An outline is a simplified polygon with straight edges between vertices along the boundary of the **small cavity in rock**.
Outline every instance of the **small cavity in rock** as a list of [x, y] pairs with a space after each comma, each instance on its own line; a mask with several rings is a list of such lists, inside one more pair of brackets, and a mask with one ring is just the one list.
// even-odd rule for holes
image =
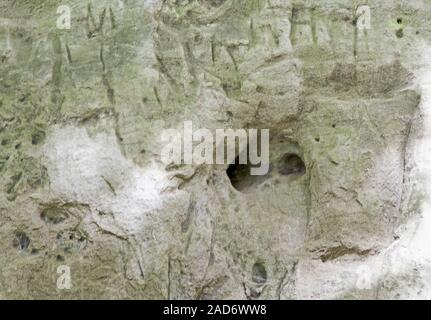
[[19, 231], [15, 233], [15, 237], [13, 241], [13, 243], [14, 247], [20, 250], [26, 250], [29, 246], [30, 242], [30, 238], [23, 232]]
[[267, 274], [265, 266], [261, 263], [260, 262], [256, 262], [253, 266], [252, 271], [252, 281], [258, 284], [262, 284], [266, 283], [267, 279]]
[[235, 189], [239, 191], [244, 192], [249, 188], [260, 184], [264, 182], [268, 178], [268, 174], [264, 175], [251, 175], [251, 165], [247, 164], [239, 164], [237, 159], [234, 163], [229, 166], [226, 172], [230, 180], [232, 185]]
[[305, 165], [303, 161], [298, 155], [289, 153], [283, 156], [280, 160], [278, 166], [278, 172], [282, 175], [301, 175], [305, 174], [306, 170], [306, 169]]

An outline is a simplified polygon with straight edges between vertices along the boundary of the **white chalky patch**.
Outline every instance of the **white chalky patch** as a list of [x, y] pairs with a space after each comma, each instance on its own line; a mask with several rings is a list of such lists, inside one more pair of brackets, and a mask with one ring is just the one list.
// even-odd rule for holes
[[162, 207], [162, 202], [160, 193], [169, 181], [164, 170], [153, 164], [146, 168], [137, 167], [133, 162], [124, 158], [117, 143], [115, 136], [104, 133], [100, 133], [90, 138], [85, 129], [70, 126], [63, 128], [57, 128], [53, 130], [48, 138], [44, 148], [44, 152], [48, 161], [48, 170], [52, 191], [55, 196], [65, 200], [89, 204], [93, 208], [106, 213], [112, 213], [117, 221], [129, 231], [139, 231], [146, 222], [146, 217], [148, 213], [156, 211]]

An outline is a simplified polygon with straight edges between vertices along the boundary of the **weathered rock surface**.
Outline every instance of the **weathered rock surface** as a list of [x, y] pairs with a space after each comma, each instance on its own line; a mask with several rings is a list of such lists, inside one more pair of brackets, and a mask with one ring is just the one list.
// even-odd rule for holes
[[[218, 299], [431, 298], [431, 254], [429, 247], [431, 227], [428, 193], [431, 177], [428, 152], [431, 146], [431, 27], [431, 2], [426, 0], [406, 1], [381, 0], [370, 3], [371, 29], [358, 30], [356, 10], [362, 1], [274, 0], [165, 0], [59, 1], [1, 0], [0, 9], [0, 298]], [[199, 128], [270, 128], [270, 152], [271, 172], [256, 180], [227, 165], [165, 166], [160, 159], [160, 136], [163, 128], [181, 128], [187, 119]], [[56, 29], [57, 7], [61, 4], [71, 7], [71, 30]], [[70, 266], [73, 287], [67, 290], [57, 289], [57, 266]]]

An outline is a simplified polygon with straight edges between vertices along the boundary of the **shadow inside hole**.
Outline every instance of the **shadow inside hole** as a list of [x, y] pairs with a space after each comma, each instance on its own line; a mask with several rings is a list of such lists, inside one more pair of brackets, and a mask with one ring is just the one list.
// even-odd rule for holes
[[303, 161], [298, 155], [290, 153], [286, 153], [288, 154], [283, 155], [281, 159], [279, 160], [278, 165], [278, 170], [279, 174], [286, 176], [289, 175], [297, 176], [301, 176], [305, 174], [306, 170], [306, 169], [305, 165]]
[[257, 262], [253, 265], [252, 270], [252, 281], [260, 285], [266, 283], [267, 279], [267, 274], [265, 266], [261, 263]]
[[230, 164], [226, 172], [229, 178], [233, 187], [237, 190], [242, 192], [246, 191], [250, 187], [258, 185], [264, 182], [268, 178], [268, 174], [264, 175], [251, 175], [251, 170], [252, 166], [249, 164], [239, 164], [239, 160], [240, 159], [236, 158], [234, 163]]
[[401, 28], [397, 30], [396, 33], [397, 38], [402, 38], [404, 35], [403, 29]]
[[15, 233], [15, 237], [13, 240], [13, 246], [19, 250], [26, 250], [29, 246], [30, 242], [30, 238], [23, 232], [19, 231]]

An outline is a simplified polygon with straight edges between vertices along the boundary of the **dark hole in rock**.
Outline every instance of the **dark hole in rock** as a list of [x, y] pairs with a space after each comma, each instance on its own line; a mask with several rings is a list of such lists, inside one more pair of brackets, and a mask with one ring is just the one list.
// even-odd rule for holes
[[299, 176], [305, 174], [306, 170], [306, 169], [305, 165], [303, 161], [298, 155], [289, 153], [283, 156], [279, 162], [278, 167], [278, 172], [282, 175], [297, 175]]
[[43, 141], [45, 137], [45, 134], [42, 132], [37, 132], [33, 134], [31, 138], [32, 139], [31, 141], [32, 145], [36, 145]]
[[41, 218], [45, 223], [52, 224], [57, 224], [62, 222], [68, 218], [69, 216], [67, 212], [62, 208], [61, 208], [54, 206], [52, 207], [48, 207], [44, 209], [41, 213]]
[[29, 246], [30, 242], [30, 238], [23, 232], [19, 231], [15, 233], [15, 237], [13, 241], [13, 243], [14, 247], [19, 249], [20, 250], [26, 250]]
[[237, 158], [234, 163], [229, 166], [226, 172], [230, 180], [232, 185], [236, 190], [241, 191], [245, 191], [249, 188], [253, 186], [258, 185], [265, 181], [269, 175], [251, 175], [250, 171], [252, 166], [249, 164], [239, 164], [239, 159]]
[[402, 24], [402, 20], [403, 22], [402, 18], [398, 18], [397, 21], [398, 24]]
[[267, 279], [267, 273], [265, 267], [262, 263], [258, 262], [257, 262], [253, 265], [252, 270], [252, 281], [260, 285], [266, 283]]
[[61, 262], [65, 260], [63, 256], [61, 255], [57, 255], [56, 259], [57, 261], [61, 261]]

